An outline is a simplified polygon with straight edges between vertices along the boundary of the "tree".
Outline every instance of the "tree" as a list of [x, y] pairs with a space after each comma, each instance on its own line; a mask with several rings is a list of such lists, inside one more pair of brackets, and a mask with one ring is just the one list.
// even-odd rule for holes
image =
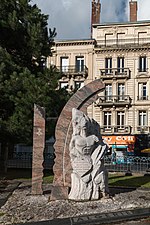
[[[0, 0], [0, 31], [1, 29], [0, 36], [0, 141], [2, 144], [2, 151], [4, 154], [7, 145], [11, 145], [18, 142], [31, 143], [32, 139], [33, 113], [33, 107], [34, 103], [38, 104], [46, 108], [47, 117], [53, 116], [54, 117], [58, 116], [68, 97], [65, 90], [57, 90], [58, 80], [60, 78], [60, 74], [54, 66], [49, 69], [44, 67], [45, 60], [51, 53], [51, 47], [53, 44], [55, 34], [56, 36], [55, 28], [52, 32], [50, 29], [48, 35], [47, 22], [48, 16], [42, 14], [36, 5], [31, 6], [29, 0]], [[53, 128], [49, 133], [53, 132]]]
[[0, 7], [1, 14], [0, 15], [0, 27], [1, 31], [0, 38], [0, 43], [2, 47], [6, 49], [8, 53], [10, 53], [14, 61], [21, 66], [26, 67], [33, 70], [37, 68], [37, 64], [40, 65], [42, 57], [47, 57], [50, 53], [50, 44], [52, 43], [53, 39], [54, 33], [51, 33], [53, 36], [48, 36], [47, 26], [47, 22], [48, 16], [41, 14], [41, 12], [36, 5], [30, 6], [30, 0], [11, 0], [9, 1], [5, 0], [1, 0]]

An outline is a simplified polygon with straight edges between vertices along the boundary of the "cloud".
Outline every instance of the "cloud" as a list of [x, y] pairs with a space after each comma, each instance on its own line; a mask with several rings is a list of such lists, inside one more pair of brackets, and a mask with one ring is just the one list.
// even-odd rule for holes
[[69, 10], [71, 6], [71, 1], [69, 0], [63, 0], [62, 4], [63, 3], [65, 9]]
[[49, 27], [54, 28], [52, 27], [56, 27], [57, 33], [57, 38], [60, 39], [70, 39], [85, 38], [89, 38], [90, 36], [90, 18], [91, 8], [90, 10], [91, 4], [91, 0], [32, 0], [32, 3], [37, 4], [44, 14], [48, 14], [49, 16]]
[[138, 20], [150, 20], [150, 0], [138, 0]]
[[127, 0], [101, 0], [101, 22], [122, 22], [127, 21], [126, 9], [128, 2]]
[[[42, 13], [49, 15], [49, 19], [48, 23], [50, 28], [56, 27], [57, 33], [57, 39], [79, 39], [90, 38], [91, 4], [92, 0], [32, 0], [32, 3], [37, 4], [40, 9], [41, 9]], [[128, 21], [129, 13], [129, 0], [101, 0], [101, 23], [114, 22], [124, 22]], [[146, 19], [150, 19], [150, 11], [148, 6], [150, 5], [149, 0], [138, 0], [138, 20]]]

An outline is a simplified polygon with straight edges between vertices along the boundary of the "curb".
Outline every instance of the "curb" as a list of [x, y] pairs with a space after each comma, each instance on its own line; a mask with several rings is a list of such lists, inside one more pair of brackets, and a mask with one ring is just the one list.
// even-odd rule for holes
[[[150, 217], [150, 208], [140, 208], [132, 210], [116, 211], [118, 212], [102, 213], [98, 214], [86, 215], [75, 217], [61, 219], [57, 219], [45, 221], [35, 222], [25, 223], [25, 225], [63, 225], [61, 224], [70, 225], [82, 225], [86, 224], [89, 225], [108, 224], [118, 222], [126, 221], [130, 220], [141, 219], [145, 218]], [[20, 224], [15, 224], [18, 225], [22, 225]]]

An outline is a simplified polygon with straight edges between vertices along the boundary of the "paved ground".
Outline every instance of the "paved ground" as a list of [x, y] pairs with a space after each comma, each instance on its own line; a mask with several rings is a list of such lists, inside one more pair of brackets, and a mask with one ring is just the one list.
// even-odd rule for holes
[[3, 206], [11, 195], [14, 190], [19, 186], [20, 182], [16, 181], [7, 181], [4, 180], [0, 181], [0, 208]]
[[[48, 203], [46, 196], [40, 197], [35, 198], [30, 195], [30, 191], [31, 185], [26, 183], [19, 185], [19, 181], [4, 181], [0, 183], [0, 208], [3, 208], [2, 212], [7, 214], [4, 220], [7, 221], [1, 224], [13, 224], [21, 225], [20, 221], [22, 222], [25, 218], [25, 225], [82, 225], [86, 224], [89, 225], [108, 224], [113, 223], [116, 225], [150, 225], [150, 203], [147, 209], [146, 207], [149, 200], [149, 190], [140, 189], [137, 191], [133, 188], [118, 188], [120, 187], [111, 188], [111, 193], [116, 196], [114, 200], [109, 200], [105, 202], [91, 203], [89, 206], [88, 203], [79, 203], [80, 206], [74, 204], [64, 202], [52, 203]], [[41, 215], [42, 217], [45, 213], [45, 217], [38, 218], [34, 221], [27, 222], [26, 218], [32, 219], [30, 214], [34, 212], [34, 215]], [[22, 216], [22, 220], [18, 220], [18, 222], [7, 222], [11, 219], [17, 218]], [[141, 208], [132, 209], [132, 204], [134, 207], [136, 199], [141, 204], [137, 204], [136, 206]], [[79, 212], [83, 212], [77, 216], [76, 212], [68, 212], [71, 208], [75, 211]], [[121, 208], [117, 209], [117, 205], [122, 201]], [[60, 213], [61, 218], [57, 218], [57, 211], [61, 211], [58, 214]], [[105, 207], [108, 211], [108, 207], [110, 207], [111, 212], [106, 212]], [[131, 209], [126, 210], [128, 205], [131, 205]], [[53, 217], [46, 217], [52, 213]], [[11, 195], [14, 190], [15, 191], [11, 197]], [[41, 208], [46, 206], [47, 204], [47, 208]], [[65, 218], [61, 217], [65, 214]], [[124, 200], [126, 196], [126, 202]], [[112, 210], [113, 207], [114, 213]], [[85, 213], [82, 211], [85, 210]], [[77, 207], [79, 207], [77, 211]], [[16, 212], [16, 216], [14, 216]], [[22, 198], [22, 200], [19, 199]], [[3, 222], [3, 220], [0, 221]]]

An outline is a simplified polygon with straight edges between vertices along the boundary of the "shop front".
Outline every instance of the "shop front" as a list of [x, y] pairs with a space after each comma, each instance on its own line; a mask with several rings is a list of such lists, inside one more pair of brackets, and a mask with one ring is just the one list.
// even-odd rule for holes
[[111, 150], [112, 160], [117, 158], [118, 159], [120, 163], [124, 163], [125, 158], [126, 156], [130, 156], [134, 155], [134, 147], [136, 139], [135, 136], [129, 135], [131, 136], [123, 136], [120, 135], [116, 136], [104, 136], [102, 137], [108, 144]]

